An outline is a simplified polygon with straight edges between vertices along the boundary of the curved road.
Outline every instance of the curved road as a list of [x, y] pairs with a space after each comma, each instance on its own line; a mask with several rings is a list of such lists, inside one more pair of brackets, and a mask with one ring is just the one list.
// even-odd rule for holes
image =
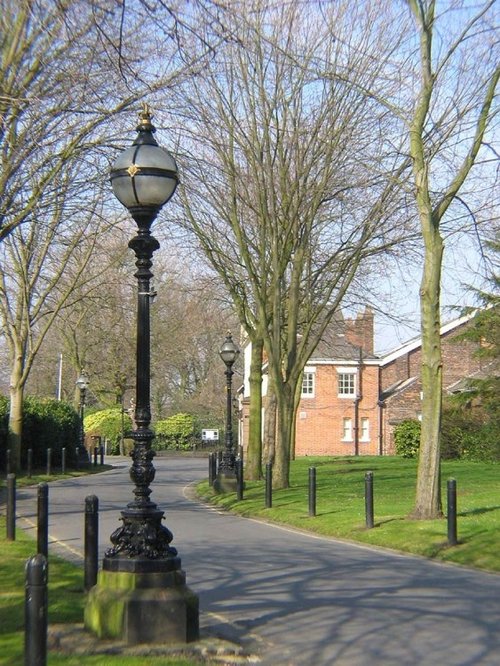
[[[165, 523], [171, 530], [190, 586], [199, 596], [204, 629], [241, 644], [260, 657], [261, 663], [270, 665], [359, 666], [475, 666], [500, 664], [500, 575], [484, 573], [318, 537], [222, 513], [190, 498], [189, 485], [207, 475], [207, 460], [198, 458], [155, 458], [157, 471], [152, 498], [166, 513]], [[84, 496], [95, 494], [100, 498], [100, 556], [109, 545], [109, 535], [119, 524], [119, 512], [132, 498], [132, 485], [128, 476], [129, 459], [118, 459], [113, 470], [97, 475], [49, 484], [50, 551], [82, 564]], [[36, 489], [18, 489], [18, 528], [29, 529], [36, 517]]]

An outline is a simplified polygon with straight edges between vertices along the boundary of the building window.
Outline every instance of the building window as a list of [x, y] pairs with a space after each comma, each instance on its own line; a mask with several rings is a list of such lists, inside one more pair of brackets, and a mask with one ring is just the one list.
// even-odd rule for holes
[[315, 372], [311, 371], [305, 370], [303, 374], [302, 386], [301, 393], [301, 397], [309, 398], [314, 397], [315, 393]]
[[369, 425], [369, 419], [367, 418], [362, 417], [360, 423], [360, 441], [366, 442], [370, 440]]
[[345, 441], [352, 441], [353, 439], [352, 419], [350, 418], [343, 418], [343, 425], [342, 440]]
[[338, 373], [338, 395], [341, 396], [351, 397], [355, 396], [355, 373]]

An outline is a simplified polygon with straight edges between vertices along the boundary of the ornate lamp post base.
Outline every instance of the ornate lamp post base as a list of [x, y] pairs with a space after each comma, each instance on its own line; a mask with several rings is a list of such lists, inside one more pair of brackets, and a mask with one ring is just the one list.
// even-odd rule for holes
[[235, 459], [234, 453], [225, 451], [222, 458], [219, 468], [218, 473], [213, 486], [216, 492], [221, 493], [236, 492], [237, 486]]
[[186, 577], [176, 550], [170, 544], [174, 536], [162, 523], [164, 514], [149, 498], [149, 483], [154, 479], [153, 453], [135, 432], [137, 442], [133, 456], [134, 462], [130, 474], [136, 485], [136, 498], [121, 513], [122, 524], [110, 537], [112, 545], [105, 553], [102, 570], [98, 575], [98, 584], [89, 591], [84, 616], [85, 627], [101, 638], [119, 638], [131, 645], [142, 643], [183, 643], [199, 639], [199, 617], [198, 598], [186, 585]]
[[82, 445], [77, 448], [77, 469], [86, 468], [89, 466], [90, 462], [89, 456], [87, 450]]
[[186, 585], [186, 576], [175, 548], [170, 545], [173, 538], [171, 531], [161, 523], [165, 514], [149, 498], [151, 491], [149, 486], [156, 474], [152, 462], [154, 453], [151, 449], [152, 432], [147, 429], [134, 432], [135, 446], [132, 456], [134, 462], [129, 474], [136, 485], [134, 492], [136, 497], [121, 513], [122, 524], [110, 537], [112, 545], [106, 552], [96, 586], [91, 589], [88, 596], [84, 616], [85, 627], [101, 638], [120, 638], [129, 645], [144, 643], [184, 643], [199, 639], [199, 599]]
[[87, 600], [84, 617], [85, 627], [102, 639], [119, 638], [123, 640], [129, 645], [144, 643], [183, 643], [199, 640], [199, 618], [198, 597], [185, 585], [185, 573], [181, 570], [179, 558], [173, 558], [176, 562], [170, 561], [174, 568], [170, 571], [151, 573], [144, 573], [103, 570], [99, 572], [97, 585], [90, 590]]
[[213, 486], [216, 492], [223, 493], [236, 492], [237, 486], [237, 481], [235, 473], [224, 473], [222, 472], [218, 474]]

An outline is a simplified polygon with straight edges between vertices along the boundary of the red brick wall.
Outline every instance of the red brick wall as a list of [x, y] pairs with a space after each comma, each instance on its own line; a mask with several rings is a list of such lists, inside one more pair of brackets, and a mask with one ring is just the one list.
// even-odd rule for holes
[[[302, 398], [299, 405], [296, 423], [296, 455], [354, 455], [354, 441], [348, 442], [342, 441], [343, 417], [351, 418], [354, 427], [355, 417], [355, 407], [353, 398], [338, 398], [337, 372], [334, 366], [316, 366], [315, 398]], [[378, 450], [378, 367], [364, 366], [363, 371], [363, 396], [359, 406], [359, 419], [368, 417], [370, 438], [368, 442], [359, 441], [359, 454], [376, 454]]]
[[[416, 419], [421, 412], [421, 389], [420, 372], [422, 356], [420, 347], [382, 367], [381, 378], [382, 391], [398, 381], [416, 377], [416, 380], [403, 390], [388, 399], [383, 411], [383, 425], [384, 453], [394, 454], [394, 441], [393, 432], [396, 424], [406, 419]], [[467, 324], [442, 336], [443, 380], [444, 389], [454, 383], [480, 369], [480, 360], [473, 354], [478, 347], [475, 343], [464, 341], [459, 342], [455, 340]]]
[[[350, 417], [354, 425], [355, 413], [354, 399], [350, 398], [339, 398], [337, 394], [337, 372], [334, 366], [318, 365], [316, 371], [314, 398], [302, 398], [298, 409], [296, 423], [296, 455], [353, 455], [355, 443], [342, 441], [343, 417]], [[380, 390], [383, 391], [397, 382], [416, 377], [405, 389], [387, 400], [382, 412], [383, 454], [394, 454], [393, 430], [397, 423], [408, 418], [417, 418], [421, 410], [421, 386], [420, 379], [421, 351], [420, 347], [392, 361], [380, 370]], [[450, 332], [442, 337], [443, 371], [444, 388], [481, 368], [480, 360], [474, 356], [475, 344], [467, 342], [451, 342], [464, 327]], [[359, 442], [359, 453], [373, 455], [379, 453], [379, 368], [375, 366], [363, 366], [363, 396], [359, 406], [359, 419], [368, 417], [370, 426], [370, 442]], [[353, 344], [364, 345], [366, 353], [370, 348], [370, 342], [373, 338], [373, 315], [367, 312], [353, 320], [346, 320], [346, 335]], [[243, 416], [244, 446], [248, 440], [248, 409], [245, 405]]]
[[[480, 359], [474, 356], [474, 352], [477, 348], [477, 344], [465, 341], [456, 342], [455, 338], [463, 331], [465, 325], [442, 336], [443, 378], [444, 388], [481, 368]], [[420, 376], [422, 358], [420, 346], [418, 348], [396, 359], [382, 368], [381, 388], [382, 392], [397, 382], [413, 377]]]
[[404, 420], [411, 419], [417, 419], [421, 412], [421, 383], [418, 377], [404, 389], [387, 400], [383, 412], [383, 453], [387, 455], [392, 455], [395, 453], [394, 435], [394, 429], [397, 424]]

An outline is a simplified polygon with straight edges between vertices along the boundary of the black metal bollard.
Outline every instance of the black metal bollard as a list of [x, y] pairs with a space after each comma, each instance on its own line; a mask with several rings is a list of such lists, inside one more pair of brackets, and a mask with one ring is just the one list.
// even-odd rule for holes
[[47, 467], [46, 471], [48, 477], [49, 476], [51, 475], [51, 458], [52, 452], [51, 448], [48, 448], [46, 454], [47, 452]]
[[63, 447], [61, 453], [61, 473], [64, 474], [65, 474], [66, 470], [66, 449], [67, 448]]
[[373, 489], [373, 472], [370, 471], [365, 473], [365, 504], [366, 526], [368, 528], [374, 528], [374, 512]]
[[32, 477], [32, 470], [33, 456], [33, 452], [31, 448], [27, 450], [27, 477], [30, 478]]
[[94, 466], [97, 466], [98, 460], [98, 448], [99, 447], [95, 446], [93, 452], [93, 462]]
[[47, 584], [47, 560], [43, 555], [37, 554], [29, 559], [26, 564], [25, 614], [25, 666], [46, 666], [47, 662], [47, 609], [48, 605]]
[[312, 517], [316, 516], [316, 467], [310, 467], [309, 470], [309, 516]]
[[208, 481], [210, 486], [214, 486], [213, 485], [215, 478], [214, 470], [215, 454], [213, 453], [209, 453], [208, 458]]
[[243, 460], [239, 457], [235, 462], [236, 467], [237, 489], [237, 501], [243, 501], [244, 480], [243, 475], [244, 475], [243, 468]]
[[458, 544], [457, 533], [457, 507], [456, 484], [456, 479], [449, 479], [447, 482], [447, 520], [448, 542], [449, 546], [454, 546]]
[[7, 477], [11, 472], [11, 451], [12, 450], [8, 449], [6, 451], [6, 471]]
[[87, 591], [97, 583], [98, 565], [98, 498], [94, 495], [90, 495], [85, 498], [85, 515], [84, 558], [84, 589]]
[[40, 483], [38, 486], [37, 511], [37, 553], [44, 555], [46, 559], [48, 556], [48, 483]]
[[215, 483], [216, 478], [217, 478], [218, 462], [217, 454], [213, 452], [212, 465], [212, 477], [213, 479], [212, 486], [214, 482]]
[[272, 463], [267, 463], [265, 470], [265, 508], [272, 508]]
[[16, 475], [10, 472], [7, 476], [7, 496], [6, 519], [6, 539], [14, 542], [16, 534]]
[[104, 464], [104, 446], [101, 444], [99, 448], [100, 461], [100, 465], [103, 466]]

